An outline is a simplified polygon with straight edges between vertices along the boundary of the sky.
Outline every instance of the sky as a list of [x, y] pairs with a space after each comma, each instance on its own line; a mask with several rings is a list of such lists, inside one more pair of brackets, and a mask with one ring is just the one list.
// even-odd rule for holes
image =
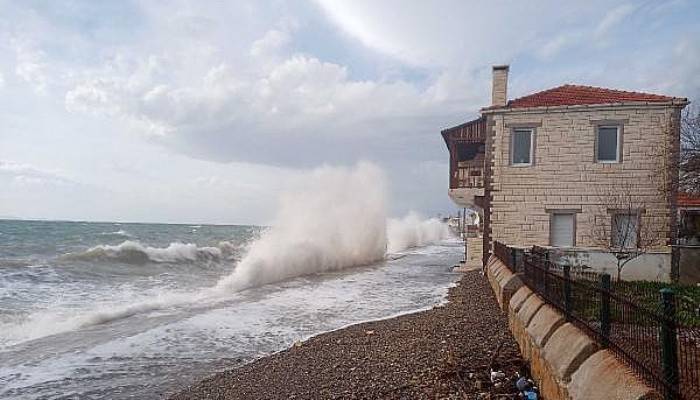
[[448, 155], [439, 131], [476, 117], [480, 108], [490, 104], [491, 65], [510, 64], [509, 99], [566, 83], [574, 83], [700, 99], [700, 1], [453, 1], [362, 0], [270, 1], [107, 1], [0, 1], [0, 217], [109, 221], [265, 224], [274, 216], [279, 194], [292, 185], [302, 184], [310, 169], [323, 165], [353, 165], [359, 161], [370, 161], [384, 169], [391, 188], [390, 214], [400, 216], [412, 210], [428, 215], [457, 211], [447, 196]]

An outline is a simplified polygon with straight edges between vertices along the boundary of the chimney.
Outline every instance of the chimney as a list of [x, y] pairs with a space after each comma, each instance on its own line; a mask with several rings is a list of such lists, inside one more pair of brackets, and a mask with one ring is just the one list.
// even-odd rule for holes
[[492, 88], [492, 106], [501, 107], [506, 106], [507, 102], [507, 86], [509, 66], [507, 65], [494, 65], [492, 75], [493, 75]]

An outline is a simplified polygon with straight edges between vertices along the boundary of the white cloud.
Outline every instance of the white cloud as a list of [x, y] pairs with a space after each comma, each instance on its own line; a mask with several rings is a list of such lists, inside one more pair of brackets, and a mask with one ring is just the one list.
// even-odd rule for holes
[[565, 48], [575, 44], [578, 41], [582, 40], [582, 35], [575, 33], [571, 32], [568, 32], [557, 35], [550, 40], [546, 42], [542, 47], [537, 50], [537, 54], [541, 57], [545, 59], [549, 59], [561, 52]]
[[[235, 67], [228, 63], [205, 63], [199, 72], [179, 80], [177, 74], [190, 68], [189, 62], [155, 55], [120, 63], [112, 63], [87, 75], [68, 90], [65, 96], [65, 106], [69, 111], [102, 114], [122, 119], [146, 132], [162, 137], [161, 142], [186, 149], [199, 148], [204, 156], [210, 152], [218, 158], [230, 160], [241, 159], [256, 162], [292, 165], [308, 165], [329, 160], [321, 153], [309, 156], [304, 148], [314, 148], [321, 137], [326, 143], [340, 137], [355, 142], [354, 147], [360, 146], [363, 137], [382, 131], [390, 143], [407, 134], [380, 122], [395, 118], [428, 118], [440, 105], [429, 91], [420, 91], [414, 85], [404, 81], [383, 82], [351, 79], [346, 67], [301, 54], [294, 54], [269, 65], [269, 57], [260, 68], [257, 57]], [[303, 150], [283, 156], [258, 151], [269, 142], [276, 153], [290, 146]], [[261, 43], [280, 40], [268, 31], [261, 39], [253, 42], [251, 51], [261, 51]], [[365, 123], [365, 129], [375, 122], [375, 131], [358, 132], [358, 127]], [[161, 71], [169, 71], [176, 77], [164, 81]], [[375, 152], [364, 155], [382, 157], [381, 153]], [[329, 148], [328, 153], [348, 150]], [[223, 147], [227, 154], [218, 154]]]
[[378, 2], [366, 0], [359, 0], [350, 2], [339, 0], [316, 0], [329, 17], [342, 29], [369, 47], [412, 64], [429, 67], [449, 67], [457, 65], [474, 67], [507, 62], [517, 55], [536, 51], [542, 42], [548, 42], [563, 31], [582, 24], [590, 24], [600, 12], [614, 6], [614, 2], [599, 0], [576, 3], [569, 2], [565, 4], [553, 1], [513, 2], [506, 1], [468, 2], [458, 0], [444, 1], [437, 5], [430, 2], [411, 2], [396, 0]]
[[[678, 15], [693, 8], [684, 3], [656, 7], [598, 0], [576, 3], [551, 1], [470, 3], [456, 0], [434, 3], [391, 0], [383, 2], [318, 0], [314, 3], [259, 2], [199, 3], [194, 7], [185, 0], [167, 3], [80, 3], [6, 4], [0, 30], [0, 66], [7, 80], [0, 102], [0, 156], [67, 171], [54, 176], [76, 183], [71, 189], [94, 202], [93, 214], [103, 219], [128, 214], [128, 219], [262, 221], [280, 184], [300, 170], [323, 163], [348, 164], [365, 158], [385, 166], [398, 195], [395, 208], [405, 210], [416, 204], [423, 211], [450, 207], [444, 194], [446, 153], [438, 130], [474, 116], [478, 108], [489, 103], [491, 64], [511, 62], [510, 97], [568, 82], [653, 91], [693, 97], [700, 94], [695, 26]], [[20, 167], [1, 164], [0, 173], [19, 189], [11, 201], [25, 213], [51, 212], [65, 216], [74, 204], [21, 208], [42, 200], [37, 184], [47, 187], [53, 177]], [[84, 204], [87, 200], [56, 188], [53, 195]]]
[[11, 44], [15, 51], [16, 59], [15, 73], [19, 77], [31, 85], [36, 93], [42, 94], [46, 92], [49, 80], [45, 59], [45, 55], [41, 50], [37, 50], [34, 46], [25, 41], [16, 38], [11, 40]]
[[606, 13], [595, 29], [596, 36], [600, 38], [608, 34], [610, 30], [615, 28], [619, 24], [623, 22], [623, 20], [633, 13], [638, 8], [632, 4], [622, 4]]
[[[427, 135], [472, 113], [488, 101], [489, 65], [532, 53], [551, 61], [565, 50], [583, 46], [593, 34], [612, 34], [611, 27], [635, 10], [633, 6], [593, 2], [556, 8], [545, 2], [528, 5], [500, 1], [488, 7], [455, 1], [442, 7], [421, 3], [340, 2], [319, 0], [321, 8], [340, 28], [370, 48], [428, 70], [428, 79], [422, 82], [401, 78], [385, 79], [381, 76], [355, 79], [349, 66], [294, 49], [305, 24], [292, 18], [270, 23], [247, 40], [229, 41], [220, 15], [205, 8], [193, 15], [176, 13], [160, 19], [162, 11], [152, 5], [146, 9], [159, 31], [145, 38], [143, 43], [118, 48], [100, 64], [86, 68], [73, 67], [66, 73], [65, 106], [70, 112], [104, 116], [122, 121], [129, 129], [138, 130], [162, 144], [196, 157], [226, 161], [236, 160], [296, 167], [331, 161], [350, 162], [358, 158], [391, 159], [398, 146], [405, 150], [405, 157], [433, 160], [443, 156], [437, 146], [427, 154], [418, 149], [436, 141]], [[507, 29], [499, 23], [494, 20], [507, 21]], [[524, 16], [538, 14], [536, 21]], [[237, 49], [228, 54], [231, 44]]]
[[53, 171], [48, 171], [31, 165], [26, 163], [19, 163], [0, 160], [0, 182], [4, 181], [5, 186], [14, 184], [22, 186], [29, 185], [57, 186], [76, 185], [77, 183]]
[[265, 56], [271, 53], [275, 53], [281, 48], [289, 43], [291, 39], [289, 33], [275, 29], [267, 31], [263, 37], [253, 42], [250, 50], [250, 54], [255, 57]]

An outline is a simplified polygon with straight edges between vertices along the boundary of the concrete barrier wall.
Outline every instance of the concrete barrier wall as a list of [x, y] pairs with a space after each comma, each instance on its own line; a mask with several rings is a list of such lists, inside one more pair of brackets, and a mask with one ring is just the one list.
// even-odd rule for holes
[[547, 400], [592, 400], [596, 399], [623, 400], [646, 400], [663, 399], [659, 393], [645, 384], [625, 365], [618, 361], [610, 351], [601, 348], [580, 329], [567, 322], [562, 314], [525, 286], [517, 274], [513, 274], [502, 262], [492, 255], [487, 263], [487, 277], [502, 309], [508, 316], [509, 325], [524, 358], [529, 361], [532, 374], [539, 386], [543, 398]]
[[[628, 262], [621, 271], [621, 278], [624, 280], [644, 280], [668, 282], [671, 280], [672, 260], [670, 247], [668, 251], [653, 251], [643, 254]], [[562, 264], [566, 264], [574, 266], [586, 266], [599, 273], [607, 273], [613, 276], [617, 275], [616, 265], [617, 261], [614, 255], [599, 249], [581, 248], [555, 248], [551, 255], [553, 261]]]

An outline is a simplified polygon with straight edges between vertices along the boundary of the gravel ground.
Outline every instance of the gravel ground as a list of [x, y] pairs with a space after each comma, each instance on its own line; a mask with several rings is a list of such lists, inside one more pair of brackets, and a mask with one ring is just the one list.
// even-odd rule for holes
[[[450, 290], [448, 304], [431, 310], [384, 320], [358, 324], [339, 330], [319, 335], [283, 351], [235, 369], [214, 375], [172, 396], [171, 400], [200, 399], [487, 399], [518, 398], [511, 377], [525, 365], [487, 281], [479, 272], [467, 272], [456, 287]], [[489, 369], [491, 364], [504, 372], [508, 380], [497, 386], [491, 383]]]

